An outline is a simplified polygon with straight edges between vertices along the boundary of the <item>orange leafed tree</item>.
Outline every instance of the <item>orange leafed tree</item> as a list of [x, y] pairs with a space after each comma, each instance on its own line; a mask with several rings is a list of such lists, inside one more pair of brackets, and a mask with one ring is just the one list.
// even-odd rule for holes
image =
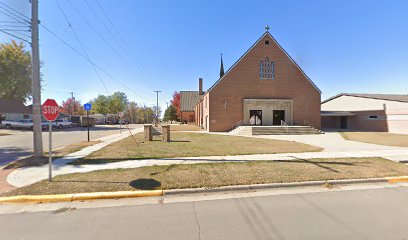
[[86, 112], [85, 111], [81, 103], [72, 98], [69, 98], [65, 101], [63, 101], [60, 108], [60, 112], [71, 115], [82, 115]]
[[176, 109], [177, 114], [180, 118], [180, 93], [176, 91], [173, 94], [173, 100], [171, 100], [171, 103]]

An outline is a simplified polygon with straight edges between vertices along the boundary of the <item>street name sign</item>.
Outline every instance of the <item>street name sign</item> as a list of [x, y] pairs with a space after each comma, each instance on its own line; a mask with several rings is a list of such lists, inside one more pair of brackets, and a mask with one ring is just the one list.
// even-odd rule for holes
[[86, 111], [90, 111], [92, 107], [92, 104], [88, 103], [86, 103], [85, 105], [84, 103], [84, 108]]

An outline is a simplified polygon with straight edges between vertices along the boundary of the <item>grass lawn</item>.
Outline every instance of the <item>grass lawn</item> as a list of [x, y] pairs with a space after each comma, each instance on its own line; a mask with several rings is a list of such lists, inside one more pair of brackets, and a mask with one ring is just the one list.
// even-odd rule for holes
[[230, 185], [235, 185], [265, 183], [277, 183], [324, 180], [380, 177], [408, 175], [408, 166], [403, 164], [379, 158], [345, 158], [341, 159], [321, 159], [274, 161], [258, 161], [239, 163], [208, 163], [143, 167], [139, 168], [102, 170], [85, 173], [78, 173], [56, 176], [51, 183], [46, 180], [6, 193], [7, 196], [18, 195], [58, 194], [105, 191], [120, 191], [142, 189], [173, 189], [182, 188], [215, 187]]
[[[44, 153], [44, 157], [40, 158], [32, 157], [25, 158], [11, 163], [4, 167], [4, 169], [14, 169], [29, 166], [40, 166], [46, 164], [48, 164], [48, 151]], [[54, 150], [53, 153], [53, 160], [63, 157], [71, 153], [76, 152], [84, 148], [95, 144], [100, 143], [100, 141], [94, 141], [86, 142], [88, 141], [83, 141], [83, 142], [72, 144], [60, 149]]]
[[408, 135], [401, 134], [397, 134], [385, 132], [341, 132], [341, 134], [345, 139], [349, 140], [376, 144], [388, 146], [407, 147], [408, 147]]
[[289, 141], [267, 139], [221, 135], [200, 133], [172, 132], [171, 135], [172, 142], [160, 142], [160, 136], [154, 137], [154, 141], [142, 143], [144, 134], [140, 133], [135, 135], [140, 147], [137, 147], [132, 137], [116, 142], [84, 158], [70, 163], [75, 165], [80, 164], [93, 164], [131, 160], [157, 158], [190, 157], [201, 156], [214, 156], [237, 155], [253, 154], [272, 153], [281, 153], [302, 152], [321, 151], [321, 148], [305, 144]]
[[190, 124], [184, 124], [180, 125], [170, 125], [170, 130], [173, 131], [202, 131], [203, 129], [198, 126]]

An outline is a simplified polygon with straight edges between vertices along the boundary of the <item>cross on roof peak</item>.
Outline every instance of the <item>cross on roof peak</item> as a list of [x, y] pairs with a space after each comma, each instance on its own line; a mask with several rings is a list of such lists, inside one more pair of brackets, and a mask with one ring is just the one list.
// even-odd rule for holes
[[266, 31], [268, 32], [270, 28], [269, 25], [266, 25], [265, 28]]

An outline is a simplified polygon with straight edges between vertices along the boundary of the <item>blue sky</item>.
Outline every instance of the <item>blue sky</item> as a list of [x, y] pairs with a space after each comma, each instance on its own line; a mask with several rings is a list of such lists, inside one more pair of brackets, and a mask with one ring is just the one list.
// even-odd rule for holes
[[[89, 63], [42, 28], [40, 32], [41, 55], [44, 86], [42, 98], [54, 98], [60, 101], [70, 96], [69, 92], [73, 91], [78, 99], [84, 103], [97, 95], [122, 91], [126, 92], [130, 100], [155, 105], [156, 96], [153, 90], [161, 90], [160, 103], [163, 108], [175, 90], [196, 90], [199, 76], [204, 78], [204, 88], [209, 88], [217, 79], [219, 73], [220, 53], [224, 53], [224, 65], [227, 69], [263, 34], [265, 25], [269, 24], [271, 33], [323, 92], [322, 100], [341, 92], [376, 93], [395, 93], [408, 94], [408, 1], [312, 1], [214, 1], [183, 1], [97, 0], [103, 7], [117, 29], [109, 28], [115, 36], [117, 30], [129, 45], [131, 52], [125, 44], [119, 45], [120, 38], [113, 37], [103, 25], [111, 26], [94, 0], [69, 0], [96, 29], [89, 26], [67, 0], [60, 0], [61, 5], [90, 58], [127, 87], [123, 86], [99, 70], [107, 92]], [[58, 7], [56, 0], [41, 0], [40, 5], [40, 18], [42, 23], [83, 54], [81, 45], [74, 36]], [[29, 16], [30, 8], [27, 0], [0, 0]], [[10, 37], [0, 34], [0, 42], [9, 41]], [[0, 21], [6, 19], [0, 12]]]

